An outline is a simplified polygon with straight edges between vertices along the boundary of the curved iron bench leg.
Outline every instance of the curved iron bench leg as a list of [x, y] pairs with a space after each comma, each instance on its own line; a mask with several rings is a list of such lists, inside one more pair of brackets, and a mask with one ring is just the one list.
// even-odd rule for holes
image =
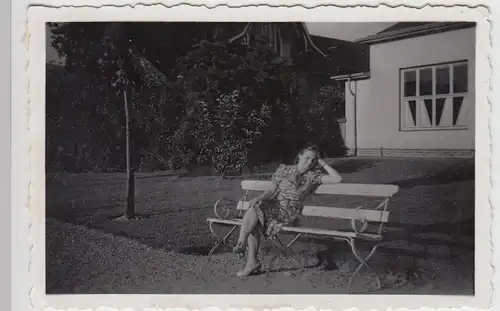
[[[359, 273], [362, 268], [365, 267], [368, 269], [372, 269], [371, 268], [367, 263], [367, 262], [375, 253], [378, 247], [378, 244], [375, 244], [367, 256], [363, 258], [359, 253], [355, 245], [355, 240], [353, 239], [349, 239], [348, 242], [351, 247], [353, 255], [357, 258], [360, 263], [349, 279], [348, 288], [349, 293], [351, 293], [352, 284], [354, 277], [356, 277]], [[381, 289], [381, 283], [380, 279], [376, 273], [374, 273], [374, 275], [376, 279], [377, 285], [377, 289]]]
[[[285, 258], [291, 258], [299, 266], [299, 270], [302, 272], [300, 273], [304, 272], [304, 268], [303, 263], [301, 257], [290, 249], [291, 245], [300, 237], [300, 233], [288, 244], [285, 245], [281, 239], [277, 236], [273, 237], [271, 241], [281, 253]], [[270, 263], [274, 261], [274, 259], [278, 257], [278, 255], [277, 255], [275, 256], [274, 256]], [[269, 266], [268, 271], [270, 271], [271, 267], [270, 268]]]
[[217, 241], [208, 253], [207, 260], [204, 265], [203, 264], [200, 270], [200, 274], [203, 271], [204, 267], [208, 265], [210, 263], [212, 255], [214, 254], [218, 247], [222, 244], [227, 244], [227, 238], [235, 231], [238, 226], [234, 225], [223, 238], [219, 238], [215, 233], [213, 230], [212, 226], [212, 222], [210, 225], [210, 229], [213, 235], [218, 239]]
[[206, 266], [210, 263], [211, 259], [211, 257], [215, 251], [223, 242], [222, 238], [215, 243], [215, 244], [211, 249], [208, 254], [206, 262], [201, 266], [199, 273], [201, 274]]
[[278, 255], [276, 255], [272, 257], [267, 266], [266, 271], [266, 277], [267, 279], [270, 275], [272, 267], [274, 263], [274, 261], [276, 261], [278, 257]]

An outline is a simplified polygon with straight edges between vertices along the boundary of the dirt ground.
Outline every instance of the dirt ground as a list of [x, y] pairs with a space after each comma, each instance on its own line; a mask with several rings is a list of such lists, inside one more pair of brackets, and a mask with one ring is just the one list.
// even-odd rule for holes
[[[292, 262], [282, 259], [278, 267], [289, 271], [275, 271], [267, 277], [263, 275], [240, 279], [233, 275], [244, 262], [223, 248], [206, 266], [208, 251], [216, 241], [208, 229], [206, 218], [213, 217], [212, 204], [221, 197], [236, 199], [242, 195], [239, 185], [244, 176], [221, 180], [216, 177], [202, 176], [179, 177], [166, 175], [138, 176], [137, 181], [136, 207], [142, 218], [131, 222], [118, 222], [113, 219], [122, 213], [124, 200], [124, 180], [121, 174], [62, 174], [47, 179], [47, 293], [296, 293], [345, 293], [348, 277], [356, 265], [348, 250], [342, 245], [335, 245], [334, 260], [337, 268], [325, 271], [312, 267], [301, 273], [295, 269]], [[391, 241], [373, 260], [372, 265], [385, 287], [375, 293], [473, 294], [474, 273], [473, 244], [474, 186], [474, 160], [349, 159], [332, 162], [334, 166], [341, 174], [345, 182], [374, 183], [396, 183], [402, 188], [390, 204], [390, 223], [387, 228]], [[314, 203], [340, 204], [353, 207], [374, 203], [365, 199], [318, 196], [311, 199]], [[315, 250], [323, 247], [322, 242], [306, 240], [294, 247], [312, 265], [316, 262]], [[368, 274], [355, 280], [355, 290], [359, 292], [373, 292], [374, 278]], [[316, 225], [331, 227], [345, 224], [318, 221]], [[272, 250], [264, 247], [264, 261], [271, 256]], [[267, 179], [269, 175], [262, 175], [254, 178]]]

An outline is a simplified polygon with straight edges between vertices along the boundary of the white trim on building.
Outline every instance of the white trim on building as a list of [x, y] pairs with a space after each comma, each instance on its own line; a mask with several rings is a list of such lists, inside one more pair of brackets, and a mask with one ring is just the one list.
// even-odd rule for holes
[[344, 139], [350, 155], [391, 156], [456, 156], [469, 157], [474, 156], [475, 136], [475, 34], [474, 23], [428, 23], [408, 29], [399, 29], [374, 35], [358, 41], [370, 45], [370, 72], [361, 72], [330, 77], [333, 80], [346, 82], [346, 118]]

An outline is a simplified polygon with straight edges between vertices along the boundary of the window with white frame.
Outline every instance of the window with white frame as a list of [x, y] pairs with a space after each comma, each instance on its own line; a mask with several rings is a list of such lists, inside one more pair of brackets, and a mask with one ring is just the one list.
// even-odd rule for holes
[[466, 128], [467, 97], [468, 89], [468, 66], [467, 62], [460, 62], [405, 69], [401, 69], [401, 130], [432, 129], [445, 129]]

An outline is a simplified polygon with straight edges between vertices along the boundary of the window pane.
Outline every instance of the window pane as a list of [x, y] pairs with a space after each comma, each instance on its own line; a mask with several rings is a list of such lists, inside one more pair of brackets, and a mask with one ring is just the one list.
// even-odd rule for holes
[[456, 93], [464, 93], [468, 91], [468, 81], [467, 68], [467, 64], [460, 64], [454, 66], [453, 81], [453, 92]]
[[405, 97], [416, 96], [416, 71], [408, 71], [404, 72], [404, 95]]
[[427, 113], [427, 115], [429, 119], [429, 120], [432, 124], [433, 116], [433, 100], [431, 99], [426, 99], [424, 100]]
[[454, 97], [453, 100], [453, 125], [457, 125], [459, 116], [462, 109], [462, 105], [464, 97], [460, 96], [458, 97]]
[[434, 100], [430, 99], [419, 100], [417, 111], [418, 109], [418, 115], [417, 120], [418, 126], [427, 128], [432, 126], [433, 114], [433, 101]]
[[445, 106], [446, 100], [446, 98], [437, 98], [436, 101], [436, 125], [443, 125], [442, 122], [442, 117]]
[[427, 69], [422, 69], [420, 70], [419, 89], [419, 95], [432, 95], [432, 68], [425, 68]]
[[412, 127], [416, 125], [416, 102], [415, 100], [411, 100], [407, 102], [408, 105], [406, 109], [405, 118], [405, 124], [406, 126], [410, 126]]
[[439, 68], [436, 68], [436, 94], [449, 94], [450, 90], [450, 67], [443, 67]]

